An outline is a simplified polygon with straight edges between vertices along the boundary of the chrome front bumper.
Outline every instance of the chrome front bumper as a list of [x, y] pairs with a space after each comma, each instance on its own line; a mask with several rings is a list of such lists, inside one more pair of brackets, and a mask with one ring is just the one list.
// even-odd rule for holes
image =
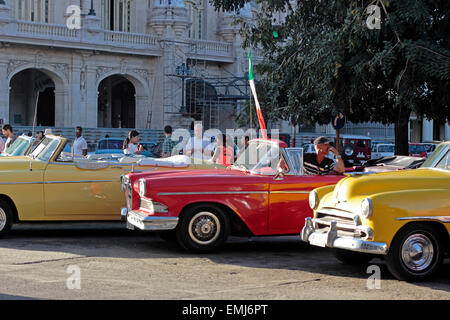
[[332, 220], [329, 230], [326, 232], [319, 232], [314, 227], [313, 220], [310, 218], [306, 218], [304, 227], [301, 232], [301, 240], [315, 246], [344, 249], [358, 252], [381, 255], [386, 255], [388, 252], [388, 244], [362, 240], [357, 238], [351, 237], [338, 236], [338, 231], [336, 222]]
[[[144, 215], [135, 211], [131, 211], [126, 213], [127, 228], [133, 230], [136, 228], [147, 231], [160, 231], [171, 230], [175, 229], [178, 223], [179, 219], [178, 217], [172, 217], [150, 216]], [[125, 211], [122, 209], [122, 217]]]

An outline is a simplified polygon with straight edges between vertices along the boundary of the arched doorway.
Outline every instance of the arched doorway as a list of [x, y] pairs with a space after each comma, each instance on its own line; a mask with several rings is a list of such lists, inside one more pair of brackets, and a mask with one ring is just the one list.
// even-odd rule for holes
[[36, 103], [39, 91], [39, 99], [37, 102], [37, 120], [36, 124], [40, 126], [55, 126], [55, 82], [45, 73], [37, 69], [26, 69], [16, 74], [11, 78], [10, 85], [9, 110], [9, 114], [10, 124], [17, 125], [29, 126], [33, 125]]
[[101, 81], [98, 88], [98, 128], [136, 128], [136, 90], [132, 82], [120, 75], [112, 75]]

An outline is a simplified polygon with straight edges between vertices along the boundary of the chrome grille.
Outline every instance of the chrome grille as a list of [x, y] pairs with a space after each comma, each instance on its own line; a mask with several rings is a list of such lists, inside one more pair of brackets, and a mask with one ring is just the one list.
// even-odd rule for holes
[[355, 232], [357, 226], [361, 225], [360, 221], [359, 216], [347, 211], [335, 208], [321, 208], [317, 210], [316, 216], [313, 220], [316, 228], [325, 229], [329, 229], [332, 221], [335, 221], [338, 230], [346, 232]]

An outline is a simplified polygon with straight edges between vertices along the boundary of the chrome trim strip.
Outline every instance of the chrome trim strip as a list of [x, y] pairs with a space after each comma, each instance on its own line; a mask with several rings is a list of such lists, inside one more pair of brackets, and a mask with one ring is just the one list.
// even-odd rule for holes
[[275, 194], [305, 194], [309, 195], [310, 191], [299, 191], [291, 190], [287, 190], [285, 191], [270, 191], [270, 193]]
[[18, 182], [4, 183], [0, 183], [0, 185], [23, 185], [42, 184], [54, 184], [73, 183], [88, 183], [107, 182], [114, 182], [114, 180], [88, 180], [86, 181], [56, 181], [36, 182]]
[[238, 194], [269, 194], [269, 191], [224, 191], [222, 192], [177, 192], [159, 193], [156, 195], [161, 196], [167, 196], [186, 195], [217, 195]]
[[445, 223], [450, 223], [450, 216], [419, 216], [415, 217], [407, 217], [397, 218], [396, 220], [400, 221], [409, 220], [433, 220]]
[[48, 181], [43, 183], [46, 184], [55, 184], [72, 183], [91, 183], [108, 182], [114, 182], [114, 180], [88, 180], [84, 181]]
[[0, 185], [25, 185], [40, 184], [44, 184], [44, 182], [12, 182], [10, 183], [0, 183]]

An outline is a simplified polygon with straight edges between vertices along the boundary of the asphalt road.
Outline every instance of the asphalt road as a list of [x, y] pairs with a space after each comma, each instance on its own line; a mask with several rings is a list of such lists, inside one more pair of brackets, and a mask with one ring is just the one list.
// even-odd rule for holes
[[[220, 253], [199, 255], [186, 253], [175, 243], [168, 243], [153, 234], [125, 230], [122, 223], [104, 223], [95, 225], [87, 224], [77, 225], [63, 224], [14, 226], [10, 236], [0, 239], [0, 299], [158, 299], [253, 299], [293, 299], [297, 300], [332, 299], [415, 299], [450, 299], [450, 261], [446, 260], [441, 272], [433, 281], [415, 284], [397, 281], [388, 272], [382, 260], [376, 259], [371, 263], [379, 267], [381, 272], [380, 288], [369, 289], [367, 266], [353, 267], [341, 264], [331, 254], [329, 250], [311, 247], [300, 242], [297, 237], [232, 238]], [[369, 279], [369, 285], [377, 284]]]

